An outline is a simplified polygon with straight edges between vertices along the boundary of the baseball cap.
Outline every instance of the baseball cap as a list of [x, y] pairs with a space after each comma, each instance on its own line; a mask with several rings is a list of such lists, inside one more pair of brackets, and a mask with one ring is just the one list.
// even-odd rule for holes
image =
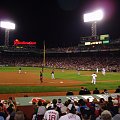
[[71, 109], [73, 105], [74, 104], [69, 104], [67, 108], [70, 110], [71, 110]]
[[58, 100], [58, 103], [61, 103], [62, 101], [60, 97]]

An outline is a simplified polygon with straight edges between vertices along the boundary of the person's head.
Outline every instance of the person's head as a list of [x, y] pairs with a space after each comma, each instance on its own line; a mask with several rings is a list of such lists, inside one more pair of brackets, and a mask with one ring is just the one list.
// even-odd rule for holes
[[0, 106], [3, 107], [3, 104], [1, 103], [0, 102]]
[[58, 103], [61, 103], [62, 101], [60, 97], [58, 100]]
[[101, 119], [104, 120], [112, 120], [112, 116], [110, 112], [108, 110], [104, 110], [101, 114]]
[[42, 101], [40, 99], [38, 102], [38, 106], [42, 106]]
[[91, 116], [91, 111], [92, 110], [81, 107], [80, 109], [83, 120], [90, 120]]
[[81, 87], [82, 91], [84, 88], [85, 87]]
[[65, 101], [64, 105], [67, 107], [69, 104], [69, 102], [67, 101]]
[[52, 102], [55, 106], [57, 102], [57, 99], [53, 99]]
[[76, 114], [76, 109], [74, 105], [75, 104], [69, 104], [67, 108], [69, 113]]
[[12, 100], [12, 97], [10, 97], [7, 99]]
[[105, 101], [104, 98], [100, 98], [99, 102], [100, 100], [100, 103], [103, 103]]
[[12, 107], [8, 107], [7, 110], [7, 111], [10, 115], [13, 111], [13, 108]]
[[98, 88], [95, 88], [95, 90], [98, 90]]
[[17, 111], [15, 114], [14, 120], [25, 120], [24, 113], [21, 111]]
[[108, 98], [108, 101], [112, 101], [112, 97], [110, 95]]

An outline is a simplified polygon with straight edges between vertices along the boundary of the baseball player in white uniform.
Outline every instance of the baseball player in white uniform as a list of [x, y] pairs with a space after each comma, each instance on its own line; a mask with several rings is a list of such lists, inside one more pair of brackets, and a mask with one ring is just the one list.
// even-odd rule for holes
[[54, 69], [51, 73], [51, 78], [54, 79], [55, 79], [54, 74]]
[[102, 68], [102, 73], [104, 76], [106, 71], [105, 68]]
[[92, 76], [92, 81], [91, 82], [92, 84], [96, 84], [96, 79], [97, 75], [94, 73], [90, 76]]
[[99, 69], [98, 71], [98, 67], [96, 70], [96, 73], [98, 73]]
[[19, 75], [21, 72], [21, 68], [19, 68]]

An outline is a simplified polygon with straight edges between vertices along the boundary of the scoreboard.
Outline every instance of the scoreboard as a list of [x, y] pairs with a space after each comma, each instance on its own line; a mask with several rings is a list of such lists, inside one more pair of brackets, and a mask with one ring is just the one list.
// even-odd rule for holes
[[104, 44], [109, 44], [109, 34], [104, 34], [106, 35], [101, 35], [97, 36], [99, 35], [93, 36], [82, 37], [80, 38], [80, 42], [79, 46], [89, 45], [93, 45]]

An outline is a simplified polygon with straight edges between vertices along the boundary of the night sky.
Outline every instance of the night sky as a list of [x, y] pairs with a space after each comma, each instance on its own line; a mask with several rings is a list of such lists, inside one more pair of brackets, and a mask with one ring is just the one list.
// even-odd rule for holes
[[[16, 38], [21, 40], [22, 41], [36, 41], [37, 43], [37, 47], [38, 47], [42, 48], [44, 39], [46, 43], [46, 47], [50, 48], [51, 47], [62, 47], [73, 46], [78, 44], [80, 40], [80, 37], [85, 36], [90, 36], [91, 34], [91, 23], [84, 23], [83, 20], [83, 14], [88, 12], [92, 12], [98, 8], [102, 8], [103, 9], [105, 13], [104, 18], [103, 20], [98, 22], [97, 25], [97, 34], [110, 34], [110, 39], [115, 39], [120, 37], [120, 8], [119, 10], [120, 4], [120, 0], [42, 0], [38, 1], [34, 0], [34, 1], [26, 0], [22, 1], [16, 0], [17, 1], [9, 0], [2, 0], [4, 1], [0, 1], [0, 20], [9, 20], [16, 23], [16, 29], [12, 31], [10, 31], [10, 44], [13, 44], [13, 42]], [[4, 29], [0, 27], [0, 45], [2, 45], [4, 41]]]

